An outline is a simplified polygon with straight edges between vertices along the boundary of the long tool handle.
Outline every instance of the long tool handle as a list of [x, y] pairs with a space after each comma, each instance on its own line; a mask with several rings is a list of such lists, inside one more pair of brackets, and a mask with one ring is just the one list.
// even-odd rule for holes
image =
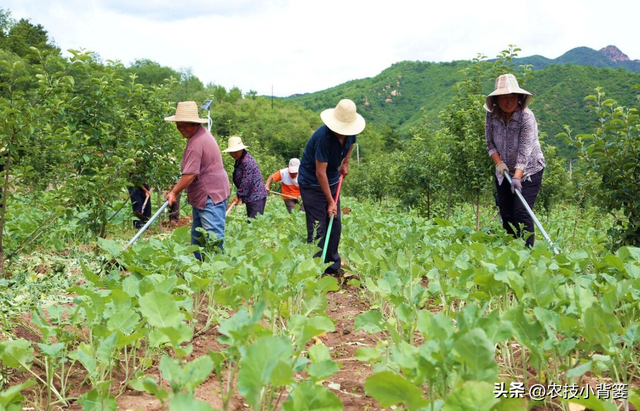
[[[328, 247], [329, 240], [332, 227], [334, 218], [334, 215], [331, 215], [330, 220], [325, 236], [325, 243], [323, 249], [322, 258], [322, 262], [324, 263]], [[343, 179], [344, 176], [341, 173], [339, 180], [336, 195], [335, 201], [337, 206], [339, 198], [340, 191]]]
[[[554, 254], [559, 254], [558, 249], [554, 246], [552, 241], [540, 222], [535, 215], [518, 189], [514, 189], [515, 193], [538, 228], [544, 237], [549, 243], [553, 248]], [[510, 185], [512, 184], [511, 176], [509, 175], [508, 171], [504, 170], [504, 175]]]
[[269, 193], [279, 195], [285, 198], [293, 199], [295, 200], [298, 198], [293, 196], [288, 195], [278, 192], [270, 190], [268, 190]]
[[127, 250], [142, 234], [152, 223], [169, 204], [169, 203], [170, 202], [166, 201], [165, 202], [157, 211], [135, 235], [124, 248], [123, 251]]

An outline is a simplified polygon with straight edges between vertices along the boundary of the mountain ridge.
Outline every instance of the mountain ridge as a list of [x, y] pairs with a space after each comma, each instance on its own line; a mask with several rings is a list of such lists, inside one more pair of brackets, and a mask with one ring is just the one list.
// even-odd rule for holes
[[533, 70], [541, 69], [554, 64], [568, 64], [590, 66], [601, 68], [613, 68], [611, 69], [623, 68], [633, 72], [640, 73], [640, 60], [636, 59], [632, 60], [615, 45], [609, 45], [598, 50], [583, 46], [571, 49], [555, 59], [551, 59], [540, 55], [535, 55], [524, 57], [519, 57], [512, 60], [517, 65], [530, 65]]
[[[569, 155], [571, 150], [561, 138], [556, 137], [567, 125], [576, 134], [590, 132], [594, 118], [584, 99], [593, 94], [596, 87], [602, 87], [608, 98], [613, 98], [622, 106], [632, 107], [636, 104], [632, 87], [640, 82], [640, 61], [630, 59], [615, 46], [608, 46], [598, 51], [585, 47], [574, 48], [555, 59], [548, 59], [542, 56], [531, 56], [512, 59], [514, 70], [519, 77], [524, 64], [533, 64], [532, 76], [520, 85], [535, 95], [532, 106], [539, 123], [539, 130], [548, 135], [548, 142], [559, 147], [562, 154]], [[369, 124], [393, 130], [402, 138], [410, 138], [415, 128], [425, 126], [435, 129], [439, 128], [440, 114], [455, 98], [454, 85], [462, 79], [461, 71], [472, 66], [473, 62], [469, 60], [439, 63], [418, 61], [404, 61], [395, 63], [374, 77], [352, 80], [322, 91], [291, 96], [282, 99], [302, 106], [315, 112], [334, 106], [342, 98], [352, 99]], [[493, 80], [484, 83], [482, 92], [486, 94], [492, 92]], [[638, 71], [633, 70], [634, 64], [638, 66]]]

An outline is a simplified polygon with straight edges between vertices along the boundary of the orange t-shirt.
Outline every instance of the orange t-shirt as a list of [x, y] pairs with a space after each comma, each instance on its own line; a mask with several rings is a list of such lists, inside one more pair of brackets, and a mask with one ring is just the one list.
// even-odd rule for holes
[[281, 182], [282, 186], [282, 194], [296, 198], [300, 196], [300, 192], [297, 177], [297, 175], [295, 179], [291, 178], [287, 167], [278, 171], [271, 175], [272, 180]]

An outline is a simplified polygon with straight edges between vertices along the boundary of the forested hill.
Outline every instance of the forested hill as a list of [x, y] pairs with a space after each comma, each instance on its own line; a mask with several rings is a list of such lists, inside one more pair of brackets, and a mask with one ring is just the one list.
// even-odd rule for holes
[[[462, 78], [461, 70], [472, 65], [472, 61], [461, 61], [441, 63], [410, 61], [405, 61], [394, 64], [375, 77], [353, 80], [326, 90], [307, 94], [290, 96], [284, 99], [317, 112], [335, 105], [340, 98], [350, 98], [356, 102], [360, 111], [370, 124], [388, 125], [403, 137], [409, 137], [412, 128], [426, 124], [437, 126], [440, 112], [453, 102], [455, 94], [453, 85]], [[550, 64], [531, 72], [531, 78], [522, 86], [533, 93], [535, 98], [531, 106], [539, 121], [539, 131], [548, 135], [548, 142], [559, 147], [564, 154], [569, 154], [563, 141], [555, 137], [567, 125], [576, 133], [589, 132], [589, 123], [595, 119], [586, 106], [583, 98], [594, 93], [595, 87], [602, 87], [607, 96], [626, 106], [635, 106], [634, 93], [630, 91], [632, 86], [640, 83], [640, 74], [626, 69], [599, 68], [600, 63], [592, 65], [587, 64], [590, 60], [584, 56], [592, 55], [583, 49], [603, 54], [584, 47], [573, 50], [554, 60], [546, 59]], [[525, 64], [541, 65], [542, 56], [514, 58], [515, 67]], [[493, 87], [492, 83], [486, 82], [484, 93], [490, 93]]]
[[562, 65], [567, 64], [589, 66], [600, 68], [610, 68], [615, 69], [620, 68], [628, 70], [633, 72], [640, 73], [640, 60], [632, 60], [625, 54], [615, 46], [610, 45], [599, 50], [595, 50], [587, 47], [578, 47], [570, 50], [555, 59], [551, 59], [538, 55], [512, 59], [517, 66], [528, 64], [534, 70], [541, 69], [551, 65]]

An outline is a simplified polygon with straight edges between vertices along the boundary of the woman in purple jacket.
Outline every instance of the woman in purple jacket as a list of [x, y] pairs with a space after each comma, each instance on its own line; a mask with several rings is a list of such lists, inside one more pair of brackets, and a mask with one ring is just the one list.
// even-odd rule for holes
[[237, 204], [246, 204], [246, 209], [248, 218], [255, 218], [257, 214], [263, 214], [266, 205], [267, 193], [264, 181], [258, 166], [255, 160], [245, 149], [249, 147], [243, 144], [240, 137], [234, 136], [229, 139], [228, 146], [223, 152], [228, 152], [235, 160], [233, 176], [233, 182], [237, 189], [236, 195], [229, 205], [231, 207]]
[[[530, 208], [533, 209], [538, 194], [541, 188], [545, 162], [538, 137], [537, 121], [533, 113], [528, 107], [532, 99], [532, 94], [519, 87], [516, 77], [512, 74], [504, 74], [497, 78], [494, 91], [487, 96], [484, 107], [487, 111], [485, 127], [486, 148], [496, 167], [496, 182], [499, 208], [504, 228], [515, 237], [522, 236], [521, 225], [529, 234], [525, 243], [530, 248], [534, 243], [534, 222], [524, 206], [516, 197], [515, 190], [519, 190]], [[504, 171], [509, 173], [512, 181], [511, 185], [504, 181]]]

